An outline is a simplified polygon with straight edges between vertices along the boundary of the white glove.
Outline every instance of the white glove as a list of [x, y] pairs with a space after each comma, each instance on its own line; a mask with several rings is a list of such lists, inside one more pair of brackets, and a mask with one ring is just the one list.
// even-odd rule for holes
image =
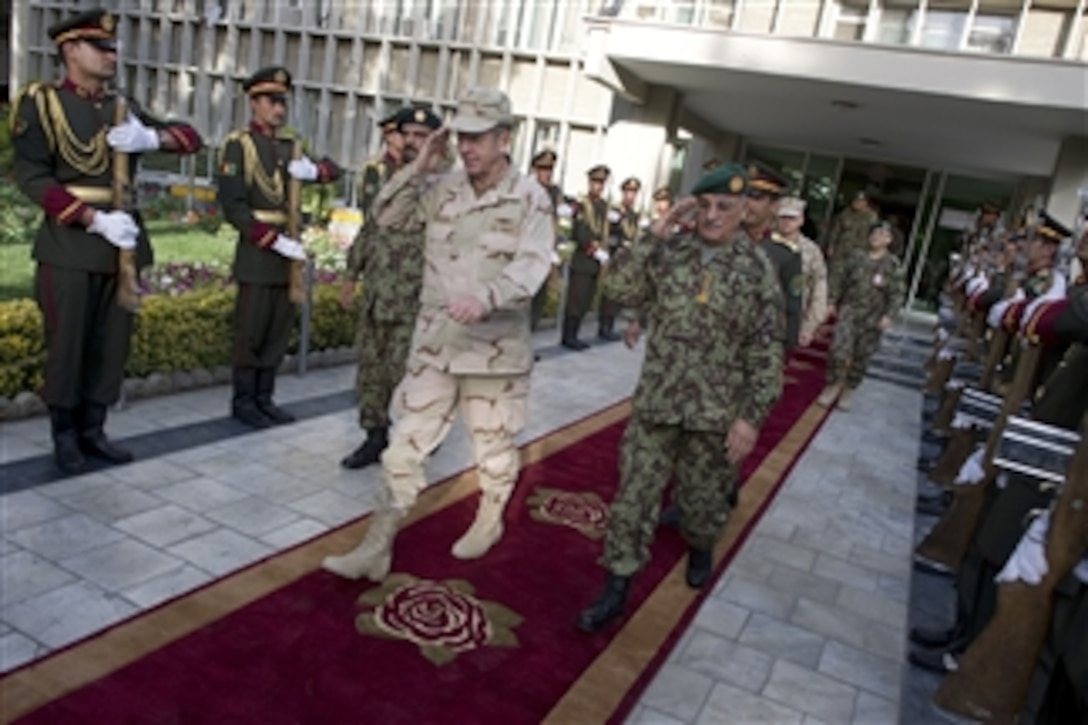
[[556, 213], [558, 217], [566, 219], [570, 219], [573, 215], [573, 211], [572, 207], [568, 204], [564, 202], [558, 205], [556, 209]]
[[157, 131], [145, 125], [130, 112], [123, 123], [110, 129], [106, 136], [107, 143], [112, 148], [125, 153], [140, 153], [160, 149], [160, 139]]
[[557, 266], [561, 264], [561, 259], [557, 252], [553, 251], [551, 253], [551, 263], [553, 266]]
[[281, 234], [276, 239], [271, 246], [272, 250], [289, 259], [301, 261], [306, 260], [306, 256], [302, 243]]
[[318, 168], [316, 164], [308, 158], [304, 156], [299, 159], [290, 161], [287, 166], [288, 173], [294, 178], [303, 181], [315, 181], [318, 177]]
[[1050, 515], [1048, 511], [1035, 519], [1022, 537], [1013, 553], [995, 579], [996, 583], [1014, 583], [1020, 580], [1030, 585], [1038, 585], [1049, 571], [1046, 556], [1046, 540], [1049, 527]]
[[139, 229], [134, 219], [129, 213], [122, 211], [95, 211], [93, 219], [87, 230], [103, 237], [111, 244], [119, 249], [130, 250], [135, 248]]
[[609, 211], [608, 216], [609, 223], [617, 223], [621, 220], [621, 216], [619, 212], [613, 209]]
[[599, 249], [594, 252], [593, 257], [597, 261], [602, 264], [606, 263], [610, 259], [610, 255], [605, 249]]
[[1022, 289], [1018, 288], [1013, 296], [994, 304], [989, 311], [987, 317], [987, 323], [989, 327], [997, 329], [1001, 326], [1002, 319], [1010, 306], [1025, 299], [1025, 294]]
[[954, 481], [954, 485], [975, 485], [981, 482], [985, 477], [985, 471], [982, 464], [985, 455], [985, 451], [984, 447], [980, 446], [964, 461]]
[[1074, 574], [1079, 581], [1084, 584], [1088, 584], [1088, 558], [1083, 558], [1074, 569]]

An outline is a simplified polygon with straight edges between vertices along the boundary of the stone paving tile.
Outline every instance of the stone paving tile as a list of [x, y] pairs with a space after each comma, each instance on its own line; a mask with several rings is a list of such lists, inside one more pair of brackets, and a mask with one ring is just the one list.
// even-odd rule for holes
[[158, 498], [128, 485], [120, 483], [114, 486], [93, 489], [80, 494], [63, 498], [64, 506], [86, 514], [92, 518], [103, 523], [112, 523], [139, 513], [160, 507], [164, 502]]
[[696, 630], [687, 644], [681, 651], [676, 663], [681, 666], [735, 686], [752, 693], [759, 693], [767, 681], [775, 658], [757, 649], [736, 643], [707, 631]]
[[0, 607], [9, 604], [32, 597], [59, 587], [75, 579], [75, 575], [56, 566], [47, 560], [28, 551], [17, 551], [0, 556]]
[[159, 508], [141, 513], [116, 522], [115, 527], [154, 546], [164, 547], [211, 530], [216, 527], [215, 523], [196, 513], [172, 504], [167, 504]]
[[751, 614], [749, 610], [717, 598], [711, 597], [706, 600], [694, 620], [692, 626], [704, 628], [709, 631], [726, 638], [733, 639], [740, 633]]
[[901, 656], [904, 645], [902, 632], [905, 620], [896, 622], [891, 626], [862, 619], [851, 612], [802, 598], [799, 602], [790, 622], [797, 626], [884, 657], [894, 659]]
[[168, 552], [202, 569], [218, 576], [222, 576], [254, 562], [271, 553], [272, 549], [247, 537], [226, 529], [217, 529], [189, 539], [169, 547]]
[[901, 663], [833, 641], [829, 640], [819, 661], [818, 671], [866, 691], [895, 701], [899, 698], [903, 669]]
[[858, 693], [856, 688], [784, 660], [779, 660], [773, 667], [769, 680], [763, 691], [763, 696], [833, 723], [848, 722], [853, 716]]
[[207, 477], [177, 483], [158, 489], [157, 495], [164, 499], [195, 512], [202, 513], [211, 509], [246, 498], [248, 494], [244, 491]]
[[150, 608], [176, 596], [183, 594], [211, 581], [214, 577], [208, 572], [191, 565], [185, 565], [169, 572], [148, 580], [131, 588], [122, 591], [123, 596], [143, 609]]
[[714, 679], [693, 670], [673, 664], [666, 664], [657, 674], [643, 696], [641, 704], [688, 723], [695, 719], [714, 686]]
[[30, 661], [44, 653], [45, 647], [19, 632], [9, 631], [0, 636], [0, 672], [6, 672]]
[[63, 517], [72, 514], [73, 510], [35, 491], [29, 490], [6, 495], [0, 501], [0, 531], [7, 535], [24, 528], [47, 521]]
[[122, 540], [61, 560], [59, 565], [107, 590], [116, 592], [136, 585], [180, 568], [184, 565], [182, 561], [132, 539]]
[[0, 617], [22, 633], [52, 648], [63, 646], [112, 624], [136, 612], [137, 608], [118, 595], [109, 593], [85, 581], [77, 581], [5, 607], [0, 612]]
[[773, 588], [764, 583], [756, 582], [738, 576], [732, 578], [721, 591], [716, 594], [717, 598], [769, 616], [775, 616], [785, 619], [791, 614], [796, 604], [797, 599], [796, 595]]
[[282, 507], [257, 496], [249, 496], [203, 513], [208, 518], [249, 536], [261, 536], [291, 523], [300, 518], [300, 514], [290, 509]]
[[765, 582], [770, 587], [793, 594], [799, 597], [804, 596], [815, 601], [827, 603], [833, 603], [839, 595], [841, 586], [839, 582], [788, 566], [779, 564], [774, 569]]
[[125, 537], [121, 532], [97, 522], [84, 514], [75, 513], [12, 532], [7, 537], [24, 548], [53, 561], [115, 542]]
[[825, 645], [825, 637], [806, 628], [793, 625], [784, 620], [772, 618], [761, 613], [754, 613], [737, 639], [739, 643], [778, 659], [784, 659], [806, 667], [816, 668]]
[[780, 725], [798, 725], [803, 722], [803, 713], [761, 696], [755, 695], [728, 684], [719, 682], [715, 684], [705, 705], [696, 721], [697, 725], [722, 725], [726, 723]]

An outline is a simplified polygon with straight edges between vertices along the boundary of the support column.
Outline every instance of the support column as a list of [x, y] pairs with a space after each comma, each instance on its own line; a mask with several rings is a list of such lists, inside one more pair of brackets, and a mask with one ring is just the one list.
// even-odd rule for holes
[[1063, 224], [1068, 225], [1074, 224], [1077, 216], [1081, 211], [1081, 200], [1078, 192], [1082, 189], [1088, 191], [1088, 136], [1071, 136], [1065, 138], [1061, 145], [1052, 176], [1050, 193], [1047, 199], [1046, 208], [1049, 214]]
[[633, 176], [641, 180], [643, 188], [641, 203], [651, 194], [654, 186], [658, 181], [658, 168], [661, 152], [669, 137], [668, 130], [676, 106], [680, 101], [680, 96], [674, 89], [658, 86], [647, 88], [646, 103], [638, 106], [617, 96], [612, 107], [612, 119], [604, 140], [604, 151], [602, 161], [609, 166], [612, 172], [610, 187], [615, 190], [618, 199], [618, 186], [625, 178]]

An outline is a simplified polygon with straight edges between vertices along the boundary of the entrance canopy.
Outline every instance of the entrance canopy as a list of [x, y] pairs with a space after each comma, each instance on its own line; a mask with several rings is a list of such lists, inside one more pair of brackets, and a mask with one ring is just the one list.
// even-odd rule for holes
[[1088, 73], [1083, 63], [945, 52], [820, 39], [768, 36], [604, 18], [588, 19], [587, 74], [635, 103], [645, 102], [650, 86], [674, 87], [682, 96], [682, 115], [693, 115], [720, 131], [826, 153], [873, 157], [919, 166], [1008, 175], [1051, 176], [1064, 138], [1087, 133]]

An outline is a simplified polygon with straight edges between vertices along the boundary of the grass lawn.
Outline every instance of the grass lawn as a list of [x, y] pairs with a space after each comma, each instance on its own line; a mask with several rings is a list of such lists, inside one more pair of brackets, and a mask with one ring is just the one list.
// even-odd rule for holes
[[[195, 229], [185, 229], [159, 222], [151, 222], [148, 226], [155, 253], [156, 263], [194, 261], [229, 263], [233, 259], [235, 232], [225, 225], [217, 236]], [[30, 255], [31, 247], [29, 243], [25, 245], [0, 245], [0, 301], [33, 296], [32, 289], [33, 285], [34, 263]]]

